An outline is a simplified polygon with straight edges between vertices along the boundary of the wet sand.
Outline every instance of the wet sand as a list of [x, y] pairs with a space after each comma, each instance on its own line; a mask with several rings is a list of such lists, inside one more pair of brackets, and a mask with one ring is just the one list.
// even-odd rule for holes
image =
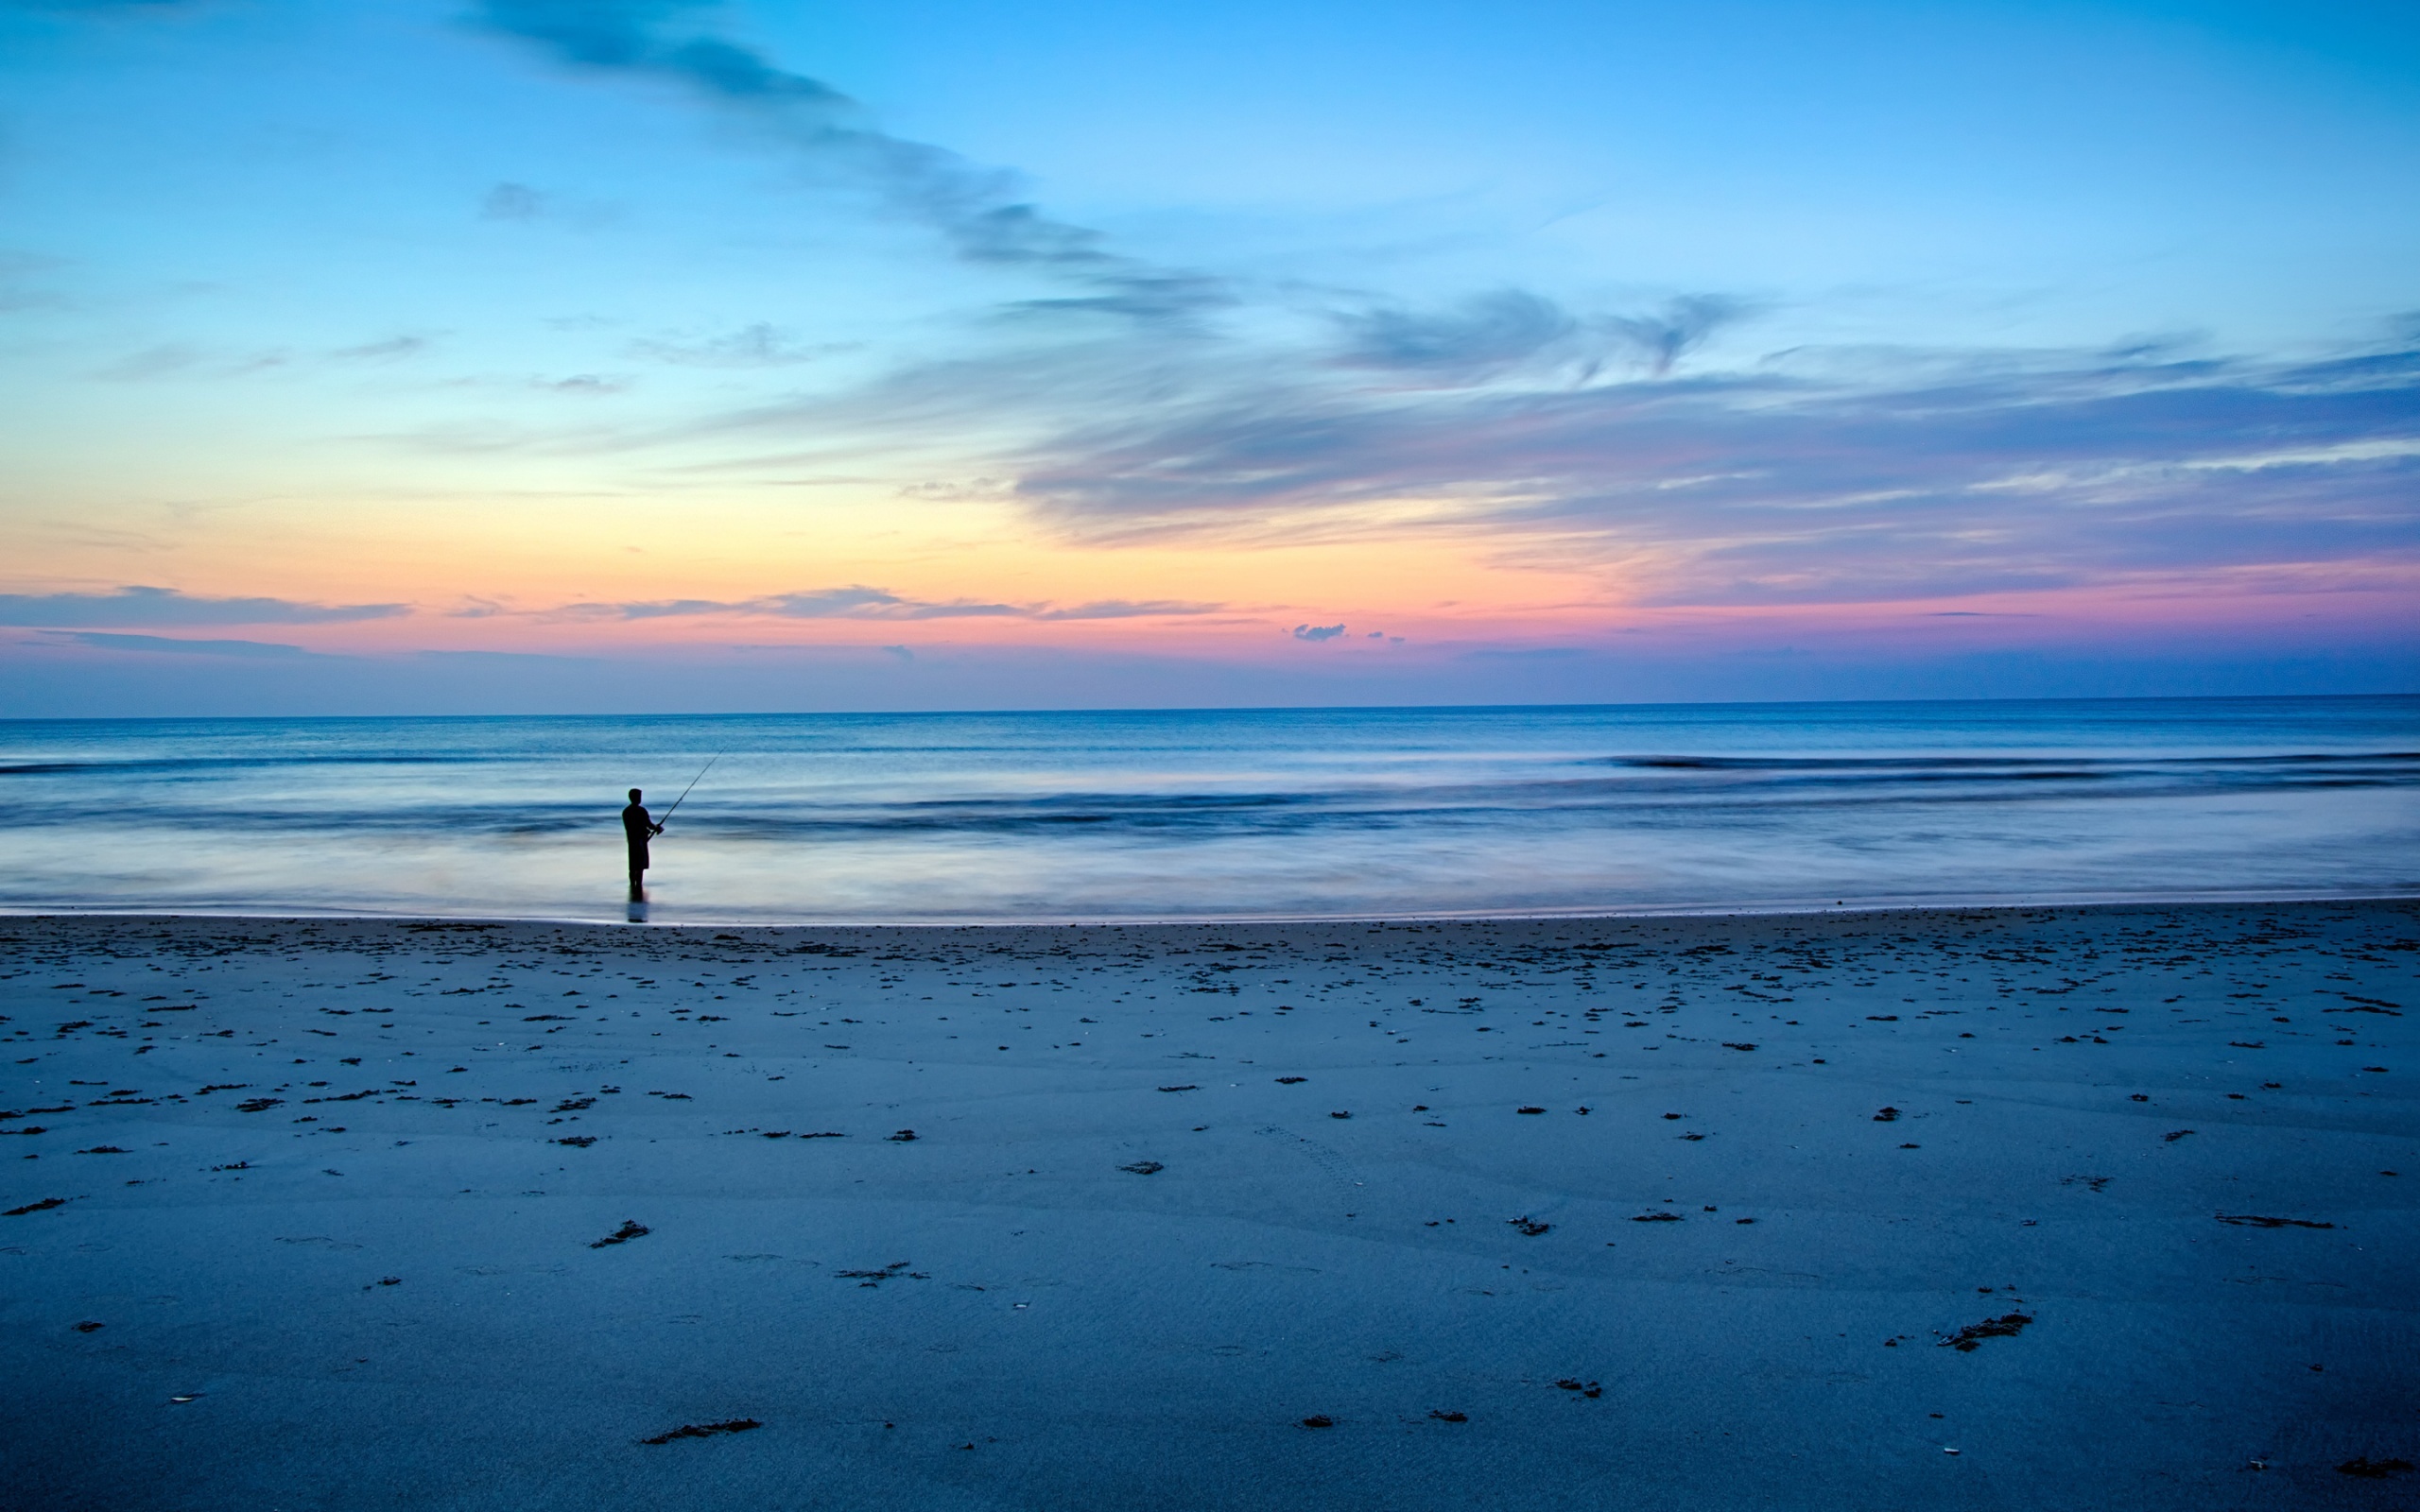
[[9, 1508], [821, 1508], [2391, 1507], [2419, 1496], [2420, 1269], [2413, 1021], [2420, 1016], [2420, 904], [2362, 902], [1450, 923], [784, 930], [82, 918], [0, 919], [0, 1368]]

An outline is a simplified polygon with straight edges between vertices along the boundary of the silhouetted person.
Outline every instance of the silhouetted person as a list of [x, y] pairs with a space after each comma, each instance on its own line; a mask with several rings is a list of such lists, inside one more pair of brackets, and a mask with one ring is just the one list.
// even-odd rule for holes
[[649, 839], [662, 832], [663, 826], [655, 822], [641, 802], [642, 790], [634, 788], [629, 790], [630, 803], [621, 813], [627, 841], [631, 902], [643, 902], [644, 874], [649, 866]]

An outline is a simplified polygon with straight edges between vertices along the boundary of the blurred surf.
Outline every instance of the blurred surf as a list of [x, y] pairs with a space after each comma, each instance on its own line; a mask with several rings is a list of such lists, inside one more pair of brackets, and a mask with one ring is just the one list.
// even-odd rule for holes
[[0, 792], [9, 796], [14, 866], [0, 886], [6, 907], [623, 917], [616, 809], [633, 782], [666, 803], [714, 752], [727, 752], [658, 844], [653, 919], [974, 919], [1398, 915], [1928, 902], [2411, 891], [2420, 881], [2420, 698], [2375, 697], [1548, 708], [665, 717], [0, 722]]

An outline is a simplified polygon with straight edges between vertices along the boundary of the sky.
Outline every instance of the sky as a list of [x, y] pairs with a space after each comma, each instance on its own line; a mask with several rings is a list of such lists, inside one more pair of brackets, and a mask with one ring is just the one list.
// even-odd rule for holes
[[1620, 0], [0, 0], [0, 682], [17, 717], [1242, 706], [2420, 692], [2420, 10], [2338, 3], [1630, 4]]

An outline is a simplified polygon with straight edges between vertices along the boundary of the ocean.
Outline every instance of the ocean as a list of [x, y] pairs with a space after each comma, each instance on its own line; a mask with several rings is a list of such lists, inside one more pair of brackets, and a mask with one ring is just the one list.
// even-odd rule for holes
[[0, 722], [9, 865], [0, 882], [5, 909], [624, 919], [623, 790], [642, 785], [659, 816], [710, 758], [714, 763], [654, 847], [654, 921], [969, 921], [1483, 915], [2420, 892], [2420, 697], [2316, 697], [1103, 713]]

